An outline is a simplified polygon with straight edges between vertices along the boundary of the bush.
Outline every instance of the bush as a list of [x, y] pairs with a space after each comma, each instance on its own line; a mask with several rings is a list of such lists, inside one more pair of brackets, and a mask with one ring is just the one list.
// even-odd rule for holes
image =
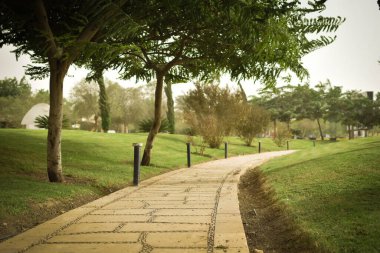
[[195, 86], [196, 90], [191, 90], [189, 93], [182, 97], [181, 105], [186, 123], [198, 134], [202, 136], [204, 141], [208, 144], [210, 148], [218, 148], [223, 141], [224, 136], [231, 134], [238, 119], [239, 113], [239, 107], [243, 102], [241, 94], [232, 92], [227, 88], [221, 88], [216, 84], [203, 84], [197, 83]]
[[[36, 127], [41, 128], [48, 129], [48, 124], [49, 116], [47, 115], [39, 115], [41, 116], [37, 116], [34, 122]], [[67, 119], [65, 115], [63, 115], [62, 124], [62, 128], [66, 129], [70, 128], [69, 120]]]
[[93, 131], [95, 128], [95, 123], [86, 121], [82, 121], [81, 123], [80, 121], [80, 130]]
[[236, 124], [236, 129], [239, 136], [245, 143], [247, 146], [251, 146], [253, 140], [258, 134], [263, 133], [268, 124], [270, 120], [270, 116], [268, 112], [264, 109], [255, 105], [245, 104], [242, 108], [241, 112], [239, 114], [241, 115], [237, 125]]
[[[138, 125], [139, 127], [140, 132], [148, 132], [150, 131], [153, 124], [153, 119], [146, 119], [141, 121], [140, 121]], [[159, 132], [168, 132], [169, 130], [169, 123], [167, 119], [163, 119], [161, 122], [160, 129], [159, 127]]]
[[277, 134], [273, 139], [274, 143], [278, 146], [281, 147], [285, 145], [286, 141], [290, 139], [292, 135], [288, 128], [283, 124], [278, 124], [277, 129]]

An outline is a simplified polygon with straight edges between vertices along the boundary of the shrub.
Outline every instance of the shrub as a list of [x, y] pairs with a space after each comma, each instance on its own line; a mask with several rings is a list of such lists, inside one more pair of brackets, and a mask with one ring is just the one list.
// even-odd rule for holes
[[[36, 117], [34, 122], [36, 127], [41, 128], [48, 129], [48, 124], [49, 116], [47, 115], [41, 115]], [[62, 128], [66, 128], [64, 129], [70, 128], [69, 120], [67, 119], [65, 115], [63, 115], [62, 124]]]
[[[144, 119], [146, 120], [141, 120], [138, 125], [139, 127], [140, 132], [149, 132], [153, 124], [153, 119]], [[169, 130], [169, 123], [167, 119], [163, 119], [161, 122], [160, 129], [159, 127], [159, 132], [168, 132]]]
[[277, 129], [277, 134], [273, 139], [274, 143], [278, 146], [281, 147], [285, 145], [286, 141], [290, 139], [292, 135], [291, 134], [291, 133], [287, 127], [286, 125], [282, 124], [278, 124]]
[[191, 90], [189, 93], [182, 97], [181, 106], [183, 111], [184, 119], [196, 133], [202, 136], [204, 141], [208, 144], [210, 148], [218, 148], [222, 142], [225, 135], [229, 135], [233, 130], [239, 114], [239, 107], [243, 102], [241, 94], [232, 92], [227, 88], [221, 88], [216, 84], [203, 84], [197, 83], [195, 86], [196, 90]]
[[253, 140], [258, 134], [263, 133], [268, 124], [270, 120], [270, 116], [268, 112], [264, 109], [255, 105], [245, 104], [242, 108], [240, 113], [240, 118], [236, 127], [237, 132], [240, 138], [244, 141], [247, 146], [251, 146]]

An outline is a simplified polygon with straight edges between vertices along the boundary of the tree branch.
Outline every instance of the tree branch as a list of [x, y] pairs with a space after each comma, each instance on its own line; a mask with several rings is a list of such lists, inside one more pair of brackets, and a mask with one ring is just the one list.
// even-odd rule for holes
[[33, 2], [34, 12], [36, 16], [37, 20], [37, 29], [41, 31], [43, 36], [46, 40], [48, 47], [48, 55], [49, 61], [55, 57], [58, 51], [58, 48], [54, 39], [54, 36], [49, 24], [47, 14], [43, 0], [34, 0]]

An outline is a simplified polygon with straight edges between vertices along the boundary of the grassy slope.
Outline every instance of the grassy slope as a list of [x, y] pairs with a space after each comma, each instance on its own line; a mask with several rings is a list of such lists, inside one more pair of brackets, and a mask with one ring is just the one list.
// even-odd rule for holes
[[294, 216], [298, 224], [314, 238], [316, 242], [332, 252], [380, 252], [380, 137], [369, 138], [346, 141], [304, 150], [290, 156], [273, 160], [262, 166], [262, 170], [275, 190], [279, 199], [287, 205]]
[[[52, 201], [68, 200], [91, 195], [98, 196], [130, 184], [132, 180], [133, 170], [133, 150], [132, 143], [137, 142], [145, 143], [146, 134], [108, 134], [69, 130], [63, 131], [62, 150], [64, 173], [68, 183], [64, 184], [54, 184], [47, 182], [46, 167], [46, 130], [39, 131], [14, 129], [0, 129], [0, 221], [10, 217], [20, 215], [29, 210], [29, 206]], [[142, 167], [141, 178], [144, 179], [186, 165], [186, 137], [181, 135], [158, 134], [152, 153], [152, 167]], [[258, 152], [256, 147], [246, 147], [238, 138], [229, 137], [229, 156]], [[205, 153], [207, 156], [192, 155], [193, 164], [219, 158], [223, 158], [225, 150], [221, 149], [206, 149]], [[279, 150], [270, 139], [262, 139], [263, 151]], [[313, 145], [308, 141], [297, 141], [293, 144], [299, 148]]]

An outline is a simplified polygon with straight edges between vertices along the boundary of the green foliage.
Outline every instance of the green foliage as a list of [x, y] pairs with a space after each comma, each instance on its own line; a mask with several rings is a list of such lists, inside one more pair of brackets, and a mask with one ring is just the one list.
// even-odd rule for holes
[[97, 80], [99, 87], [99, 102], [98, 100], [99, 106], [100, 114], [102, 121], [102, 128], [104, 132], [107, 132], [109, 130], [110, 124], [110, 106], [108, 101], [108, 97], [106, 92], [106, 88], [104, 82], [103, 76], [99, 76]]
[[44, 90], [39, 90], [35, 93], [32, 93], [30, 84], [23, 78], [19, 81], [15, 78], [6, 78], [0, 81], [0, 127], [3, 128], [14, 128], [21, 127], [21, 123], [22, 119], [29, 109], [34, 105], [38, 103], [49, 103], [49, 93]]
[[248, 104], [243, 104], [238, 121], [236, 126], [236, 130], [240, 138], [244, 141], [247, 146], [251, 146], [253, 140], [259, 134], [263, 133], [269, 122], [270, 116], [268, 112], [262, 108], [254, 105]]
[[48, 127], [48, 119], [49, 119], [48, 115], [41, 115], [43, 116], [39, 115], [41, 116], [37, 116], [34, 121], [36, 127], [41, 128], [47, 129]]
[[273, 137], [273, 142], [279, 147], [281, 147], [285, 145], [287, 140], [289, 140], [291, 137], [292, 136], [290, 131], [287, 126], [283, 124], [279, 124], [277, 127], [277, 132], [276, 136]]
[[[148, 132], [151, 130], [153, 123], [153, 119], [143, 119], [145, 120], [141, 120], [138, 125], [139, 127], [140, 132]], [[169, 122], [167, 119], [162, 119], [161, 122], [159, 130], [159, 132], [168, 132], [170, 127]]]
[[22, 78], [21, 78], [19, 82], [18, 82], [16, 78], [6, 78], [2, 80], [0, 80], [0, 97], [11, 97], [30, 96], [31, 94], [31, 86], [27, 81], [25, 77], [24, 77]]
[[206, 84], [197, 83], [195, 89], [188, 92], [180, 101], [185, 120], [196, 133], [202, 136], [205, 142], [208, 143], [211, 148], [218, 148], [222, 142], [225, 135], [232, 133], [239, 118], [241, 110], [240, 110], [243, 100], [240, 93], [233, 93], [227, 88], [220, 88], [216, 83]]
[[[48, 125], [49, 117], [48, 115], [41, 115], [36, 117], [34, 122], [36, 127], [41, 128], [48, 129]], [[70, 123], [68, 119], [67, 119], [65, 115], [63, 115], [62, 124], [62, 128], [66, 129], [70, 128]]]
[[175, 131], [175, 120], [174, 107], [174, 103], [172, 91], [172, 84], [167, 82], [165, 87], [164, 88], [167, 100], [167, 119], [169, 123], [169, 128], [167, 129], [170, 131], [168, 132], [173, 134]]

